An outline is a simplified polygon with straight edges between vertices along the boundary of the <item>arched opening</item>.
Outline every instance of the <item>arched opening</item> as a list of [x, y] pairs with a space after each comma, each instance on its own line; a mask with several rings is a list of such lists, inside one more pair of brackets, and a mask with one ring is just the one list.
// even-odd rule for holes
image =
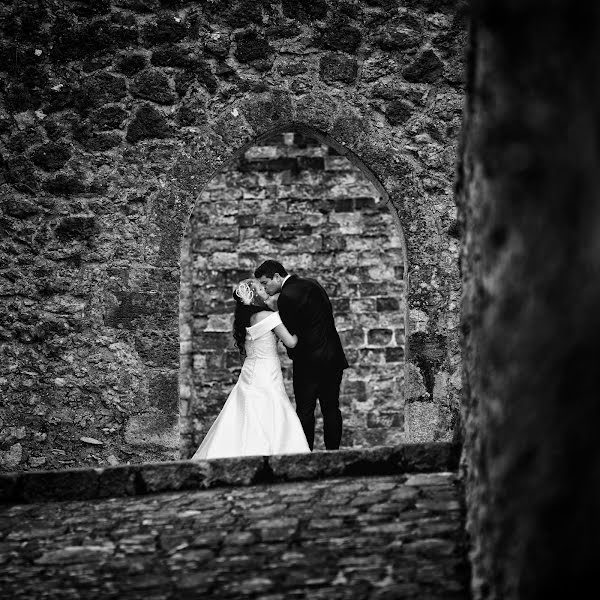
[[[231, 335], [233, 304], [230, 291], [236, 282], [251, 275], [258, 264], [269, 257], [278, 259], [292, 272], [319, 280], [331, 296], [336, 322], [351, 368], [345, 371], [340, 397], [344, 426], [342, 447], [363, 447], [404, 442], [404, 380], [406, 325], [406, 251], [397, 213], [389, 208], [386, 191], [364, 165], [343, 146], [311, 128], [293, 124], [258, 137], [252, 145], [240, 149], [232, 161], [211, 179], [197, 199], [183, 238], [181, 266], [180, 327], [181, 348], [180, 399], [181, 457], [190, 457], [212, 424], [238, 377], [241, 363]], [[292, 365], [282, 349], [281, 358], [286, 388], [293, 402]], [[320, 412], [317, 408], [315, 449], [323, 448]]]

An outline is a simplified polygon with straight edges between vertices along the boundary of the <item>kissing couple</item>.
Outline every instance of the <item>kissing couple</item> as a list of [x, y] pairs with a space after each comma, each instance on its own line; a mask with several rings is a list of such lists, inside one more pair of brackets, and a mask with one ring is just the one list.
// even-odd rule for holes
[[[191, 460], [239, 456], [305, 453], [313, 450], [316, 402], [318, 398], [323, 418], [325, 448], [331, 450], [339, 448], [342, 431], [342, 418], [339, 406], [339, 394], [343, 371], [348, 365], [334, 321], [331, 302], [323, 287], [315, 280], [288, 274], [282, 263], [268, 259], [256, 269], [253, 278], [243, 280], [234, 288], [233, 295], [236, 302], [233, 329], [234, 340], [243, 360], [241, 372], [221, 411]], [[296, 413], [285, 389], [277, 347], [278, 340], [284, 344], [293, 363], [293, 385], [296, 407]]]

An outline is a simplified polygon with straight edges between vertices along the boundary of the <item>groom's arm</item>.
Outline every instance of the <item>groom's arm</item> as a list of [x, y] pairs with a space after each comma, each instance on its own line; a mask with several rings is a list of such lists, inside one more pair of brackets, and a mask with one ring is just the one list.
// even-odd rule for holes
[[306, 325], [305, 321], [307, 313], [308, 302], [311, 288], [305, 281], [296, 281], [291, 284], [289, 284], [281, 291], [278, 302], [278, 308], [282, 320], [291, 333], [297, 334], [300, 338], [299, 345], [301, 345]]
[[283, 323], [292, 334], [296, 334], [298, 329], [297, 308], [294, 299], [291, 295], [286, 293], [287, 294], [280, 294], [277, 303], [279, 313]]
[[287, 354], [290, 359], [294, 360], [297, 354], [298, 345], [302, 346], [298, 334], [298, 325], [297, 312], [294, 297], [286, 293], [287, 294], [280, 294], [277, 303], [280, 317], [283, 323], [291, 334], [298, 336], [298, 344], [293, 348], [286, 347]]

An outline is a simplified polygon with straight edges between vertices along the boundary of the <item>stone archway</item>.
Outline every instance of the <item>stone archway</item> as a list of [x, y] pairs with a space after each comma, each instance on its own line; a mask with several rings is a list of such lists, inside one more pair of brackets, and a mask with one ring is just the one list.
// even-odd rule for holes
[[[196, 204], [182, 244], [180, 311], [181, 349], [180, 393], [182, 457], [191, 454], [215, 419], [240, 370], [239, 357], [231, 338], [232, 301], [230, 295], [233, 282], [250, 274], [263, 258], [276, 257], [295, 273], [317, 278], [331, 294], [337, 324], [350, 364], [344, 378], [340, 397], [344, 416], [343, 448], [400, 444], [406, 439], [404, 428], [404, 373], [407, 269], [404, 236], [382, 186], [355, 156], [348, 160], [348, 151], [329, 137], [302, 124], [291, 123], [276, 135], [267, 133], [208, 184]], [[292, 398], [291, 364], [282, 349], [281, 356], [288, 395]], [[316, 449], [322, 448], [318, 410]]]
[[[425, 185], [435, 189], [436, 182], [420, 179], [423, 172], [397, 144], [388, 131], [377, 127], [374, 115], [365, 115], [337, 95], [313, 94], [298, 104], [290, 93], [272, 92], [251, 95], [234, 104], [214, 122], [223, 134], [216, 139], [225, 139], [242, 152], [259, 140], [290, 127], [311, 132], [322, 141], [334, 147], [367, 173], [373, 183], [387, 198], [398, 224], [407, 222], [404, 258], [411, 266], [406, 271], [408, 286], [406, 327], [412, 332], [407, 338], [407, 360], [404, 390], [406, 439], [410, 441], [433, 441], [453, 438], [457, 434], [458, 398], [460, 387], [460, 358], [458, 344], [458, 308], [459, 284], [456, 266], [457, 250], [455, 221], [448, 217], [455, 215], [455, 208], [442, 203], [432, 207], [428, 204], [431, 193]], [[199, 152], [196, 157], [188, 156], [183, 164], [176, 166], [177, 173], [193, 173], [194, 192], [197, 196], [220, 167], [233, 159], [235, 153], [229, 145], [213, 146], [201, 142], [194, 148]], [[209, 170], [200, 160], [213, 164]], [[449, 195], [451, 186], [449, 177], [446, 188]]]

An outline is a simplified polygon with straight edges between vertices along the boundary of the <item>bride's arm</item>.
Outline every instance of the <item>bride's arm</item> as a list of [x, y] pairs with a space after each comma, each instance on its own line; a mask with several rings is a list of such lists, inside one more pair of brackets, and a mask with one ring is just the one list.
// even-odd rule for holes
[[290, 332], [281, 321], [278, 314], [270, 311], [261, 311], [251, 316], [251, 325], [256, 325], [267, 318], [277, 315], [277, 319], [278, 323], [275, 327], [269, 326], [276, 335], [284, 344], [287, 348], [294, 348], [298, 342], [298, 337]]
[[294, 348], [298, 342], [298, 338], [296, 334], [291, 334], [287, 328], [281, 323], [274, 328], [273, 331], [286, 347], [290, 348]]

